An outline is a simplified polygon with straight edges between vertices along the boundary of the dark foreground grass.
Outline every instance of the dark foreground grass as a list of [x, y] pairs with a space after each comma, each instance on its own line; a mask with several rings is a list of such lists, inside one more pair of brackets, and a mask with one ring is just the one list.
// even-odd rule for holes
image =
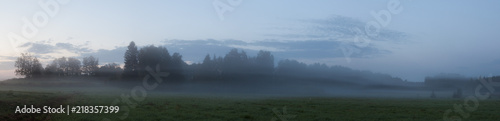
[[[85, 105], [89, 106], [98, 105], [109, 105], [116, 99], [120, 99], [120, 94], [95, 94], [75, 92], [62, 92], [44, 93], [15, 91], [11, 92], [7, 91], [0, 91], [0, 120], [101, 120], [105, 119], [116, 120], [120, 120], [120, 116], [126, 120], [199, 120], [208, 121], [212, 120], [216, 121], [223, 120], [235, 121], [240, 120], [253, 120], [257, 121], [274, 120], [287, 120], [291, 121], [296, 120], [304, 121], [325, 120], [438, 120], [443, 120], [443, 115], [445, 110], [453, 108], [453, 104], [463, 104], [463, 99], [407, 99], [388, 98], [384, 99], [380, 98], [345, 98], [333, 97], [329, 98], [319, 97], [302, 97], [286, 98], [230, 96], [193, 95], [173, 94], [149, 94], [142, 102], [132, 101], [137, 104], [134, 109], [125, 103], [120, 104], [121, 111], [117, 114], [70, 114], [69, 116], [65, 114], [14, 114], [16, 106], [33, 105], [39, 107], [48, 105], [52, 106], [67, 105]], [[470, 112], [470, 116], [464, 120], [500, 120], [500, 100], [485, 100], [479, 102], [479, 106], [476, 111]], [[459, 116], [459, 114], [453, 113], [453, 115]], [[126, 109], [129, 108], [128, 115]]]

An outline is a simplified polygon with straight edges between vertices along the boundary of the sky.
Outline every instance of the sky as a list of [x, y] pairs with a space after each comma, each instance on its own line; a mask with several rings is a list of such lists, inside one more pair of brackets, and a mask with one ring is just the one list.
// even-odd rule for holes
[[500, 52], [500, 36], [498, 32], [500, 28], [500, 1], [490, 0], [475, 1], [469, 0], [443, 0], [439, 1], [427, 0], [360, 0], [356, 1], [338, 0], [318, 0], [314, 1], [298, 0], [174, 0], [111, 0], [107, 1], [89, 0], [82, 1], [62, 0], [0, 0], [0, 79], [19, 77], [14, 74], [14, 60], [23, 52], [31, 53], [40, 59], [44, 66], [55, 58], [64, 57], [80, 58], [91, 55], [98, 57], [101, 64], [113, 62], [123, 64], [123, 55], [128, 44], [133, 40], [139, 47], [148, 45], [165, 46], [172, 53], [179, 52], [187, 63], [201, 62], [206, 54], [222, 56], [232, 48], [238, 48], [253, 56], [260, 50], [271, 51], [277, 61], [285, 59], [293, 59], [306, 63], [324, 63], [328, 65], [340, 65], [360, 70], [367, 70], [380, 73], [385, 73], [411, 81], [423, 81], [425, 77], [443, 73], [456, 73], [471, 77], [494, 75], [500, 75], [500, 56], [495, 52]]

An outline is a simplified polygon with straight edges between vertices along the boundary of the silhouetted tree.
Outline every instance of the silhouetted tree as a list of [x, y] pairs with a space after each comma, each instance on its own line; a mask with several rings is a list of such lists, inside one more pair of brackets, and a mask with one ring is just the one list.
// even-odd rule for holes
[[291, 60], [285, 59], [287, 60], [282, 60], [278, 62], [278, 67], [277, 65], [276, 71], [277, 75], [283, 76], [286, 77], [295, 77], [300, 75], [304, 75], [305, 70], [307, 70], [307, 64], [299, 62], [295, 60]]
[[155, 68], [157, 64], [160, 66], [160, 71], [167, 72], [165, 71], [169, 71], [169, 69], [168, 67], [171, 61], [171, 57], [168, 51], [165, 47], [160, 46], [158, 47], [153, 46], [155, 45], [152, 45], [141, 48], [139, 51], [138, 57], [139, 73], [141, 77], [145, 76], [147, 73], [144, 69], [148, 66], [152, 68]]
[[249, 63], [248, 58], [245, 51], [240, 52], [239, 53], [237, 49], [233, 49], [224, 57], [223, 68], [224, 73], [223, 77], [230, 80], [240, 78], [244, 76], [244, 74], [249, 72]]
[[121, 75], [123, 71], [123, 69], [121, 69], [119, 65], [115, 63], [109, 63], [107, 64], [106, 64], [100, 67], [98, 72], [97, 75], [101, 77], [109, 77], [111, 81], [112, 80], [115, 80], [120, 79]]
[[[212, 61], [209, 54], [207, 54], [204, 59], [203, 61], [203, 65], [204, 63], [207, 67], [211, 67], [209, 66], [212, 65], [213, 62]], [[215, 57], [214, 58], [215, 60]]]
[[70, 76], [77, 76], [81, 75], [81, 61], [75, 58], [68, 58], [67, 63], [67, 75]]
[[98, 59], [97, 59], [92, 56], [88, 56], [90, 57], [85, 57], [83, 58], [83, 62], [82, 71], [84, 75], [93, 76], [94, 76], [99, 68], [98, 66], [99, 64]]
[[205, 57], [205, 59], [203, 59], [203, 63], [200, 64], [200, 67], [198, 71], [197, 78], [208, 79], [210, 80], [213, 79], [213, 75], [212, 72], [214, 72], [213, 68], [214, 64], [211, 59], [210, 61], [210, 56], [208, 53]]
[[15, 63], [15, 67], [17, 68], [15, 71], [16, 75], [22, 75], [26, 77], [24, 78], [31, 78], [41, 76], [43, 71], [43, 68], [41, 64], [36, 57], [34, 57], [31, 55], [27, 53], [23, 53], [22, 52], [21, 57], [18, 57]]
[[[198, 65], [196, 64], [192, 66], [198, 66], [197, 70], [194, 71], [196, 71], [195, 78], [201, 80], [214, 80], [216, 76], [216, 64], [214, 60], [211, 60], [211, 58], [209, 54], [207, 54], [204, 59], [202, 63]], [[214, 58], [215, 60], [215, 57]]]
[[51, 64], [47, 64], [44, 70], [44, 75], [49, 77], [52, 76], [56, 75], [57, 73], [57, 68], [58, 70], [57, 66], [57, 62], [54, 60]]
[[81, 61], [75, 58], [71, 58], [61, 57], [62, 58], [57, 58], [52, 61], [52, 63], [47, 65], [45, 69], [45, 71], [46, 75], [51, 76], [55, 75], [60, 76], [77, 76], [81, 75], [82, 71], [82, 65]]
[[172, 58], [171, 63], [167, 64], [169, 65], [168, 67], [170, 75], [169, 78], [172, 79], [179, 81], [185, 79], [184, 74], [185, 74], [185, 70], [184, 69], [187, 65], [182, 59], [182, 55], [181, 55], [178, 53], [174, 53], [172, 56]]
[[260, 72], [259, 73], [260, 76], [267, 75], [271, 75], [274, 71], [274, 56], [268, 51], [264, 51], [260, 50], [255, 59], [255, 61], [254, 59], [256, 65], [254, 67], [256, 72]]
[[58, 76], [66, 76], [68, 75], [68, 71], [69, 65], [68, 67], [67, 59], [65, 57], [61, 57], [61, 58], [56, 59], [58, 67], [57, 72]]
[[124, 77], [130, 78], [134, 78], [137, 77], [138, 71], [138, 56], [139, 52], [137, 48], [137, 47], [133, 41], [129, 43], [128, 49], [125, 53], [124, 58], [125, 62], [124, 63]]
[[45, 75], [48, 76], [63, 76], [63, 72], [61, 71], [59, 63], [58, 64], [59, 60], [57, 59], [55, 59], [52, 61], [53, 62], [47, 65], [46, 66], [44, 72], [45, 70]]

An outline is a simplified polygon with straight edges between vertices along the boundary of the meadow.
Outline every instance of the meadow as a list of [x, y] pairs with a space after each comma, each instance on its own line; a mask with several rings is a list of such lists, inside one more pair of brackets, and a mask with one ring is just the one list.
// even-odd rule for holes
[[[35, 83], [17, 81], [9, 84], [6, 82], [0, 83], [0, 120], [122, 120], [191, 120], [218, 121], [222, 120], [235, 121], [256, 121], [271, 120], [282, 121], [287, 120], [291, 121], [295, 120], [302, 121], [329, 120], [422, 120], [430, 121], [435, 120], [443, 120], [443, 114], [448, 109], [452, 109], [454, 104], [463, 104], [464, 99], [439, 98], [435, 99], [425, 97], [417, 98], [392, 98], [362, 97], [288, 96], [281, 96], [250, 94], [223, 94], [201, 93], [191, 93], [156, 91], [149, 91], [142, 101], [133, 101], [134, 107], [125, 103], [119, 103], [120, 112], [113, 114], [55, 114], [14, 114], [16, 106], [33, 105], [37, 107], [66, 105], [75, 106], [79, 105], [88, 106], [111, 106], [116, 99], [121, 100], [121, 95], [130, 93], [130, 88], [100, 86], [91, 84], [85, 85], [75, 82], [51, 82], [56, 86], [48, 87]], [[500, 120], [500, 99], [487, 99], [479, 102], [478, 110], [467, 112], [470, 116], [463, 120]], [[457, 112], [451, 115], [461, 116]], [[72, 87], [67, 85], [81, 85]]]

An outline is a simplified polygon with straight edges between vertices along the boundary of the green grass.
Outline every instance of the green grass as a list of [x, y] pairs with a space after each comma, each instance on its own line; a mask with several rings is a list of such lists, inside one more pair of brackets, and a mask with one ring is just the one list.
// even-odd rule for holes
[[[245, 120], [253, 120], [258, 121], [275, 119], [280, 120], [273, 111], [273, 108], [281, 114], [286, 107], [286, 112], [289, 116], [287, 120], [313, 121], [316, 120], [428, 120], [442, 120], [444, 111], [453, 108], [453, 104], [463, 104], [463, 99], [408, 99], [388, 98], [384, 99], [380, 98], [347, 98], [333, 97], [329, 98], [319, 97], [306, 98], [308, 97], [279, 98], [267, 97], [268, 98], [256, 97], [234, 96], [189, 95], [168, 93], [150, 93], [143, 101], [139, 102], [135, 101], [137, 104], [135, 108], [130, 108], [129, 113], [125, 120], [196, 120], [211, 121], [228, 120], [232, 121]], [[118, 120], [120, 116], [123, 116], [124, 112], [120, 112], [117, 114], [70, 114], [69, 116], [65, 114], [13, 114], [16, 106], [30, 105], [41, 106], [48, 105], [53, 106], [64, 105], [86, 105], [90, 106], [97, 105], [109, 105], [116, 99], [120, 99], [120, 93], [94, 93], [68, 92], [50, 92], [44, 93], [16, 91], [0, 91], [0, 120], [101, 120], [105, 118], [113, 120]], [[464, 120], [496, 120], [500, 119], [500, 100], [484, 100], [479, 102], [479, 106], [477, 110], [470, 113], [470, 117]], [[124, 111], [128, 104], [120, 103], [121, 111]]]
[[[449, 99], [443, 98], [433, 99], [416, 96], [418, 98], [366, 98], [344, 97], [289, 97], [266, 95], [253, 95], [247, 94], [243, 95], [229, 94], [191, 94], [167, 92], [148, 91], [146, 97], [142, 102], [131, 99], [135, 106], [134, 108], [121, 100], [121, 94], [130, 95], [132, 88], [125, 86], [116, 86], [113, 82], [91, 81], [84, 81], [60, 79], [56, 80], [49, 79], [38, 81], [19, 79], [0, 82], [0, 121], [9, 120], [101, 120], [106, 119], [119, 120], [121, 116], [125, 120], [176, 120], [231, 121], [253, 121], [282, 120], [277, 114], [287, 113], [285, 118], [290, 121], [341, 120], [341, 121], [350, 120], [423, 120], [427, 121], [438, 120], [443, 120], [443, 114], [448, 109], [453, 109], [453, 104], [463, 104], [464, 99]], [[108, 106], [119, 99], [120, 112], [116, 114], [14, 114], [16, 106], [32, 105], [36, 107], [49, 106], [55, 107], [68, 105], [73, 106], [79, 105], [88, 106]], [[468, 112], [471, 116], [462, 120], [500, 120], [500, 99], [490, 99], [479, 101], [479, 106], [476, 111]], [[141, 84], [128, 84], [134, 86]], [[125, 112], [129, 114], [124, 116]]]

